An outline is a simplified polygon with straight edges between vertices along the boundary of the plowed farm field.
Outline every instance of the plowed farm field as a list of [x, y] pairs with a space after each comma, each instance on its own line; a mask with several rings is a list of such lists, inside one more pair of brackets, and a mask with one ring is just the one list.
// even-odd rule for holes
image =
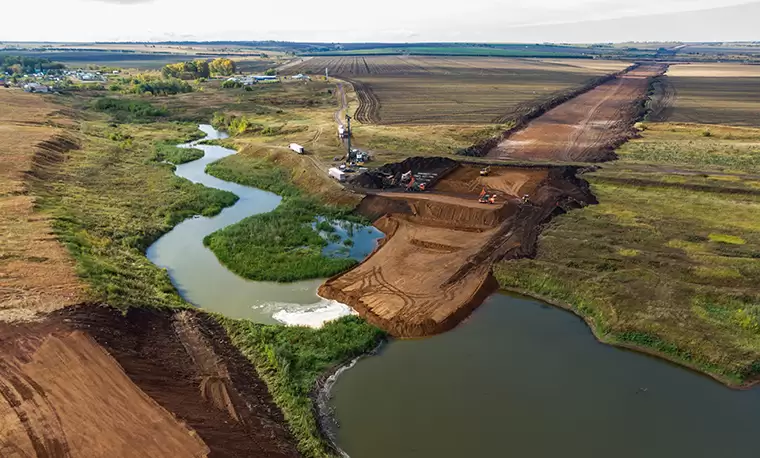
[[667, 115], [658, 120], [674, 122], [685, 122], [711, 124], [726, 124], [740, 126], [760, 126], [760, 66], [739, 64], [696, 64], [672, 65], [667, 73], [668, 93], [674, 94], [674, 99]]
[[353, 84], [360, 102], [355, 115], [360, 122], [381, 124], [492, 123], [506, 122], [526, 104], [530, 105], [576, 87], [593, 78], [622, 70], [630, 64], [622, 62], [574, 59], [545, 61], [532, 59], [377, 56], [361, 57], [348, 56], [344, 57], [314, 57], [288, 67], [288, 73], [303, 73], [324, 74], [326, 67], [332, 76], [347, 80]]

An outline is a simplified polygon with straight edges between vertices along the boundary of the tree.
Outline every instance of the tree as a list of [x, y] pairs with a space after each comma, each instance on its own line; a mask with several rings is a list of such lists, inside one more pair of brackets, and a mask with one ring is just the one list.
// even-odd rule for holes
[[276, 76], [277, 72], [275, 68], [268, 68], [264, 73], [264, 75], [271, 76]]
[[225, 76], [229, 76], [234, 74], [236, 70], [235, 62], [227, 58], [217, 58], [210, 63], [209, 67], [211, 73], [220, 75]]

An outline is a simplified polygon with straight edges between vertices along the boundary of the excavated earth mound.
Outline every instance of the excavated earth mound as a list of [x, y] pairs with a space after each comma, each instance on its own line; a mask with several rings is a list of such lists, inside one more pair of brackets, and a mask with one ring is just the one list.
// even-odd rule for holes
[[428, 186], [432, 186], [440, 179], [448, 173], [458, 167], [458, 162], [448, 158], [432, 157], [410, 157], [401, 162], [388, 164], [382, 166], [378, 168], [358, 175], [352, 179], [350, 184], [359, 188], [374, 189], [385, 189], [393, 187], [398, 187], [402, 174], [413, 171], [419, 179], [421, 174], [426, 177], [425, 181]]
[[650, 78], [662, 75], [666, 69], [666, 65], [652, 64], [640, 66], [554, 108], [532, 121], [523, 129], [510, 135], [487, 153], [487, 157], [495, 159], [513, 159], [543, 161], [596, 162], [614, 159], [614, 149], [634, 135], [633, 124], [639, 116], [649, 87]]
[[219, 325], [201, 313], [139, 310], [131, 310], [125, 315], [108, 307], [87, 306], [54, 311], [42, 322], [15, 324], [0, 323], [0, 449], [1, 457], [205, 457], [299, 457], [282, 415], [273, 403], [265, 384], [255, 376], [254, 368], [232, 345]]
[[[450, 171], [427, 193], [376, 192], [368, 195], [357, 210], [369, 218], [377, 218], [374, 225], [387, 235], [374, 253], [361, 264], [347, 272], [329, 279], [320, 288], [320, 295], [350, 305], [369, 321], [398, 337], [419, 337], [443, 332], [455, 326], [470, 314], [498, 286], [491, 274], [491, 265], [502, 259], [530, 255], [533, 251], [540, 226], [554, 214], [567, 208], [595, 202], [585, 182], [575, 178], [575, 168], [564, 167], [544, 168], [517, 168], [492, 166], [490, 176], [480, 177], [479, 167], [464, 165]], [[485, 187], [487, 193], [498, 195], [497, 204], [478, 203], [478, 196]], [[530, 201], [526, 203], [516, 196], [530, 195]]]

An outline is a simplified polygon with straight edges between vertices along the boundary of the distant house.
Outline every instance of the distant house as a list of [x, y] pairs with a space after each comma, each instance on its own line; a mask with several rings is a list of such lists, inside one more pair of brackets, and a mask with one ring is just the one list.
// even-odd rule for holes
[[278, 77], [276, 76], [262, 75], [255, 75], [252, 77], [254, 81], [260, 82], [269, 81], [278, 81]]
[[309, 76], [301, 74], [300, 74], [293, 76], [292, 79], [297, 80], [311, 80], [311, 78]]
[[36, 83], [32, 82], [34, 83], [29, 83], [24, 85], [23, 87], [24, 91], [32, 93], [46, 93], [50, 92], [50, 88], [47, 86], [42, 84]]

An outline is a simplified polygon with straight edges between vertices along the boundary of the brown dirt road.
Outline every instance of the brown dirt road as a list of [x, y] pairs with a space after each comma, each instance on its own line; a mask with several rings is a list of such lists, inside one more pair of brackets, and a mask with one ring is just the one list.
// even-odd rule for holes
[[[574, 170], [567, 168], [524, 168], [492, 167], [491, 176], [481, 177], [477, 166], [462, 165], [437, 182], [430, 192], [415, 194], [392, 192], [373, 192], [360, 203], [359, 212], [369, 217], [380, 217], [374, 224], [387, 235], [379, 248], [361, 264], [350, 271], [327, 280], [319, 289], [321, 296], [348, 304], [358, 311], [365, 319], [398, 337], [419, 337], [443, 332], [452, 328], [468, 316], [497, 286], [491, 274], [491, 265], [502, 259], [527, 255], [533, 250], [540, 225], [564, 206], [582, 205], [594, 200], [584, 183], [574, 177]], [[499, 204], [493, 205], [477, 203], [478, 195], [485, 185], [488, 192], [497, 194]], [[517, 197], [526, 194], [532, 195], [530, 204], [522, 204]]]
[[639, 109], [639, 104], [646, 95], [650, 78], [664, 74], [667, 66], [651, 64], [641, 66], [601, 85], [551, 110], [527, 124], [525, 128], [504, 139], [494, 148], [487, 153], [487, 157], [495, 159], [512, 159], [541, 161], [596, 162], [612, 159], [614, 149], [633, 135], [632, 128]]

